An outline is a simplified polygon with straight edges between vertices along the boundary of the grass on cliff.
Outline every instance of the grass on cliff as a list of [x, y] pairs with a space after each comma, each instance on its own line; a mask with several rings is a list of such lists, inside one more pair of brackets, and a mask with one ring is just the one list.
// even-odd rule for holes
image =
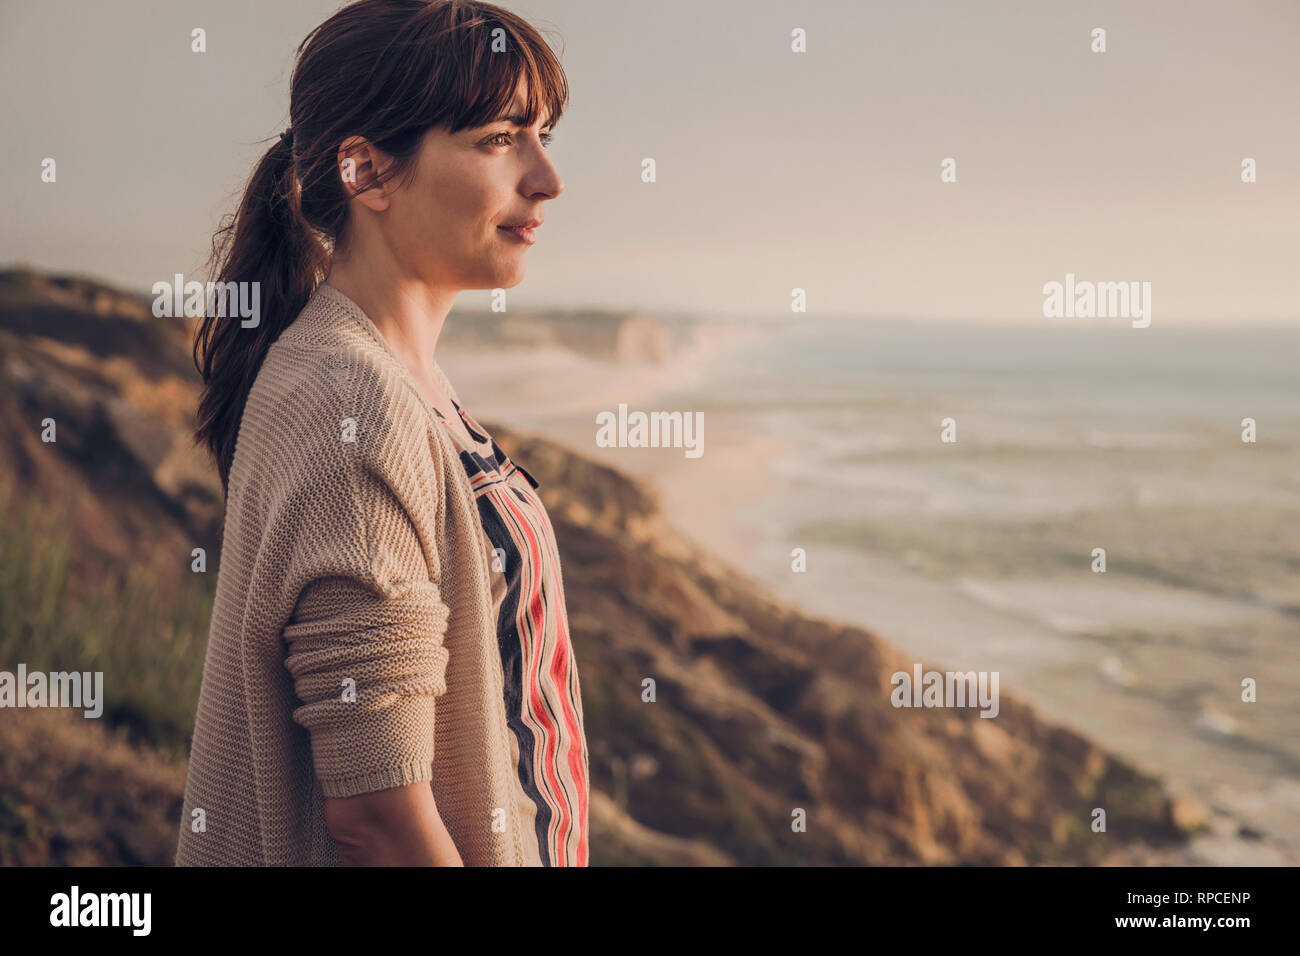
[[172, 588], [161, 588], [151, 574], [132, 565], [118, 566], [99, 558], [78, 554], [67, 513], [59, 505], [28, 498], [13, 501], [13, 488], [0, 477], [0, 627], [0, 669], [15, 672], [20, 661], [30, 671], [103, 672], [104, 722], [110, 727], [126, 727], [132, 740], [184, 755], [192, 727], [215, 588], [215, 574], [184, 574]]

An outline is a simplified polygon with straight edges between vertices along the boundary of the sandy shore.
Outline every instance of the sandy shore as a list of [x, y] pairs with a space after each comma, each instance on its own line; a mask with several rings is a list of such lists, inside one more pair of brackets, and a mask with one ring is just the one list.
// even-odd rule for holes
[[438, 359], [471, 413], [486, 424], [495, 420], [517, 430], [548, 438], [584, 456], [644, 480], [660, 493], [667, 518], [695, 543], [740, 566], [744, 555], [763, 545], [772, 528], [765, 528], [760, 502], [771, 492], [775, 478], [769, 465], [791, 454], [794, 442], [741, 429], [738, 416], [712, 411], [704, 413], [703, 455], [689, 459], [682, 448], [599, 447], [596, 442], [596, 413], [617, 410], [620, 401], [633, 410], [688, 411], [655, 401], [668, 390], [688, 386], [697, 372], [700, 352], [723, 346], [719, 339], [671, 366], [620, 366], [590, 361], [561, 350], [492, 354], [459, 353]]

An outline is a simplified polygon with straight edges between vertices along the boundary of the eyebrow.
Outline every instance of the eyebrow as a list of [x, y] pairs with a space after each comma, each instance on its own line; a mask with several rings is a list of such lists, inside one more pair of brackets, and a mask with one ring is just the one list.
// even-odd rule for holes
[[[500, 117], [492, 122], [508, 122], [518, 128], [524, 128], [526, 117], [519, 114], [512, 114], [512, 115]], [[554, 128], [556, 122], [552, 120], [545, 124], [544, 129]]]

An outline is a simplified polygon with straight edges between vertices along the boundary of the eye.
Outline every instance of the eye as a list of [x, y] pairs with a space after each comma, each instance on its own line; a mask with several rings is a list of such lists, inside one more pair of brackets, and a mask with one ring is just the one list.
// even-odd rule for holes
[[[509, 145], [512, 140], [510, 131], [503, 131], [493, 135], [483, 142], [488, 145], [499, 146]], [[538, 137], [544, 148], [549, 147], [555, 136], [551, 133], [543, 133]], [[505, 142], [498, 142], [500, 137], [505, 137]]]

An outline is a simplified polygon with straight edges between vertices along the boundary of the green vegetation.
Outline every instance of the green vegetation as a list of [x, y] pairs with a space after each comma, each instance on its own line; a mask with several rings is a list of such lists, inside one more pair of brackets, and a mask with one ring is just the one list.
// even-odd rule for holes
[[13, 671], [20, 661], [31, 671], [102, 671], [104, 675], [104, 722], [129, 729], [131, 739], [184, 754], [192, 727], [215, 588], [215, 575], [184, 575], [170, 592], [164, 592], [150, 576], [134, 566], [107, 568], [101, 576], [77, 571], [68, 517], [58, 506], [29, 500], [11, 502], [12, 488], [0, 480], [0, 513], [10, 516], [0, 523], [0, 669]]

